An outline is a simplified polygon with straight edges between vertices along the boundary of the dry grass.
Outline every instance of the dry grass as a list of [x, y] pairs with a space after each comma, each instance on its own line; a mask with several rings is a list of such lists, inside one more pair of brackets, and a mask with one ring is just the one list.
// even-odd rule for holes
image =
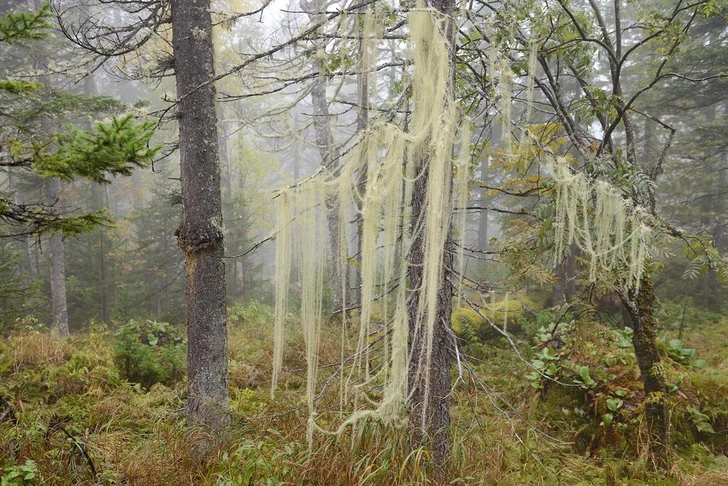
[[[307, 413], [302, 390], [295, 386], [303, 380], [300, 370], [306, 364], [295, 338], [289, 342], [286, 384], [273, 401], [269, 397], [271, 325], [252, 314], [231, 325], [231, 430], [222, 443], [202, 460], [195, 452], [195, 444], [209, 439], [202, 430], [190, 429], [181, 413], [185, 397], [184, 382], [171, 387], [156, 385], [147, 391], [113, 378], [112, 336], [107, 333], [81, 335], [66, 343], [55, 341], [45, 334], [32, 331], [10, 337], [4, 347], [12, 355], [0, 382], [0, 393], [12, 403], [19, 422], [0, 422], [0, 472], [31, 458], [37, 465], [41, 484], [56, 485], [113, 484], [155, 486], [274, 484], [342, 486], [365, 485], [546, 485], [653, 484], [658, 480], [673, 481], [663, 483], [690, 486], [728, 484], [727, 459], [712, 455], [703, 447], [678, 456], [670, 479], [650, 474], [637, 457], [617, 457], [604, 447], [589, 457], [576, 453], [573, 445], [554, 442], [535, 430], [533, 426], [569, 442], [575, 434], [569, 418], [557, 417], [559, 409], [543, 410], [536, 395], [523, 383], [520, 365], [506, 353], [495, 352], [480, 368], [482, 377], [508, 400], [514, 408], [509, 410], [494, 392], [476, 391], [472, 384], [460, 386], [453, 395], [452, 456], [443, 469], [433, 467], [425, 450], [410, 451], [407, 432], [373, 423], [363, 424], [337, 438], [317, 433], [310, 451], [306, 442]], [[50, 388], [49, 377], [61, 376], [69, 382], [62, 390]], [[339, 348], [331, 343], [323, 360], [336, 360]], [[327, 339], [334, 344], [339, 334], [332, 331]], [[94, 479], [85, 451], [97, 473]], [[494, 404], [509, 411], [507, 416], [495, 408]]]
[[73, 349], [68, 342], [54, 339], [50, 333], [35, 331], [35, 330], [14, 335], [9, 340], [14, 366], [14, 371], [18, 372], [25, 368], [38, 367], [52, 365], [59, 366], [67, 361], [73, 352]]

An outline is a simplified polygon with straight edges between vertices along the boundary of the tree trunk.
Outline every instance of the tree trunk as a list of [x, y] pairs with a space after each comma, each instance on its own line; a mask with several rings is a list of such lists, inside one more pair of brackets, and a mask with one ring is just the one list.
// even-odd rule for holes
[[[61, 235], [52, 235], [48, 240], [49, 250], [50, 280], [51, 291], [52, 325], [53, 330], [60, 338], [65, 339], [69, 337], [69, 329], [67, 303], [65, 268], [65, 248], [63, 239]], [[46, 204], [49, 206], [56, 204], [59, 198], [60, 188], [60, 184], [58, 178], [50, 178], [45, 181], [45, 193]]]
[[[369, 90], [369, 74], [371, 54], [365, 41], [363, 23], [360, 32], [361, 37], [358, 48], [360, 71], [357, 75], [357, 99], [358, 103], [357, 120], [357, 133], [361, 134], [367, 129], [369, 122]], [[351, 270], [355, 304], [361, 307], [362, 299], [362, 285], [361, 278], [362, 256], [361, 252], [363, 243], [362, 204], [366, 191], [366, 185], [368, 174], [368, 168], [366, 162], [364, 161], [358, 174], [358, 185], [359, 197], [357, 204], [356, 245], [355, 252], [356, 264]], [[362, 9], [362, 14], [367, 15], [369, 11], [368, 5]]]
[[[339, 154], [335, 144], [330, 124], [330, 116], [326, 91], [326, 77], [322, 72], [315, 81], [311, 93], [313, 109], [313, 118], [316, 135], [316, 143], [322, 158], [322, 163], [333, 177], [339, 174]], [[339, 203], [336, 195], [326, 196], [327, 218], [330, 242], [331, 285], [332, 309], [336, 311], [343, 308], [342, 283], [342, 270], [343, 266], [340, 260], [339, 235], [340, 228]], [[319, 73], [323, 68], [321, 61], [315, 61]]]
[[[99, 285], [98, 286], [100, 301], [100, 308], [102, 321], [107, 325], [111, 323], [111, 310], [114, 299], [110, 290], [113, 286], [113, 281], [109, 277], [109, 265], [106, 257], [108, 252], [106, 235], [107, 227], [101, 226], [94, 229], [91, 235], [91, 242], [90, 254], [97, 252], [95, 259], [98, 266], [98, 281], [91, 280]], [[107, 191], [106, 187], [96, 183], [92, 183], [90, 193], [90, 205], [94, 211], [109, 210]], [[95, 272], [94, 268], [91, 272]]]
[[[488, 199], [487, 192], [489, 191], [485, 188], [481, 188], [480, 191], [481, 192], [480, 203], [481, 208], [478, 215], [478, 227], [477, 234], [478, 244], [477, 249], [483, 251], [488, 250], [490, 246], [489, 241], [489, 223], [488, 225], [489, 212], [486, 208]], [[480, 180], [485, 181], [488, 168], [488, 159], [484, 157], [480, 167]]]
[[[450, 394], [451, 390], [450, 377], [452, 340], [449, 332], [452, 307], [452, 293], [448, 280], [453, 260], [451, 230], [444, 250], [443, 275], [438, 293], [432, 352], [428, 371], [427, 366], [426, 335], [417, 327], [422, 318], [418, 316], [420, 295], [423, 275], [424, 251], [423, 229], [414, 228], [412, 244], [408, 260], [410, 264], [408, 274], [412, 291], [408, 298], [409, 340], [408, 346], [410, 357], [408, 387], [410, 399], [409, 404], [409, 419], [412, 447], [427, 447], [431, 450], [435, 464], [442, 465], [450, 451], [449, 433], [450, 423]], [[424, 196], [427, 190], [427, 174], [423, 174], [417, 181], [413, 192], [412, 211], [413, 222], [424, 219]]]
[[[432, 348], [428, 363], [425, 333], [417, 329], [419, 322], [428, 318], [418, 315], [423, 276], [425, 228], [413, 227], [413, 237], [408, 260], [409, 264], [408, 275], [412, 291], [408, 298], [409, 338], [409, 353], [410, 359], [408, 385], [409, 395], [408, 405], [412, 447], [429, 447], [434, 463], [441, 468], [450, 453], [449, 431], [450, 427], [451, 355], [454, 343], [451, 337], [452, 290], [449, 281], [453, 260], [452, 228], [449, 228], [443, 252], [443, 269], [438, 291]], [[453, 0], [442, 0], [430, 2], [447, 20], [444, 35], [450, 45], [450, 78], [449, 89], [454, 91], [454, 50], [455, 28], [451, 15], [455, 7]], [[412, 221], [414, 226], [425, 220], [424, 213], [427, 209], [424, 203], [428, 188], [428, 175], [425, 169], [415, 182], [412, 199]], [[446, 98], [454, 102], [452, 93]], [[451, 179], [443, 183], [453, 184]], [[423, 166], [427, 166], [427, 161], [422, 161]], [[422, 166], [415, 172], [421, 173]]]
[[181, 223], [176, 232], [178, 243], [185, 255], [188, 352], [188, 394], [185, 413], [192, 422], [209, 427], [220, 434], [229, 423], [227, 341], [225, 295], [225, 273], [217, 126], [214, 85], [210, 81], [214, 74], [210, 1], [172, 0], [173, 44], [177, 85], [183, 214]]
[[[312, 85], [311, 94], [313, 113], [313, 121], [316, 144], [322, 159], [322, 164], [331, 176], [337, 176], [339, 172], [340, 159], [331, 128], [330, 117], [328, 106], [326, 68], [323, 62], [316, 57], [313, 62], [314, 70], [319, 73]], [[338, 198], [334, 195], [326, 196], [327, 218], [330, 242], [331, 280], [331, 293], [332, 307], [334, 311], [344, 309], [342, 281], [343, 263], [340, 258], [339, 235], [340, 228], [339, 205]], [[312, 22], [318, 22], [322, 17], [322, 12], [326, 5], [326, 0], [314, 0], [312, 1], [302, 1], [300, 4], [303, 10], [307, 11]], [[325, 46], [321, 43], [317, 48], [323, 50]]]
[[667, 403], [667, 393], [664, 369], [661, 364], [656, 344], [656, 322], [653, 311], [655, 297], [651, 279], [647, 274], [641, 278], [639, 292], [632, 288], [620, 296], [632, 320], [633, 326], [633, 343], [637, 362], [639, 367], [644, 390], [645, 419], [647, 424], [649, 455], [649, 465], [655, 470], [667, 471], [670, 463], [669, 418]]
[[[226, 229], [228, 237], [227, 249], [229, 253], [233, 252], [238, 253], [231, 247], [230, 240], [231, 235], [235, 240], [234, 230], [231, 226], [231, 211], [234, 203], [233, 199], [232, 182], [233, 174], [229, 148], [228, 144], [229, 136], [227, 135], [226, 124], [224, 120], [224, 111], [219, 105], [216, 112], [219, 120], [218, 127], [218, 145], [219, 161], [221, 177], [221, 187], [223, 201], [222, 208], [223, 221], [226, 222]], [[236, 258], [227, 262], [226, 269], [226, 295], [232, 299], [240, 298], [240, 290], [238, 271], [238, 262]]]

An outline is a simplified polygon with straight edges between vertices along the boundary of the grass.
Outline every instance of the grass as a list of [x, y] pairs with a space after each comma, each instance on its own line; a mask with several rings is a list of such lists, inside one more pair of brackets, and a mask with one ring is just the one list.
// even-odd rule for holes
[[[303, 393], [305, 357], [295, 335], [290, 338], [280, 392], [271, 400], [269, 392], [272, 348], [272, 319], [269, 308], [255, 304], [230, 310], [230, 364], [231, 430], [214, 453], [200, 460], [187, 453], [203, 431], [189, 427], [181, 413], [185, 397], [185, 380], [145, 388], [126, 381], [114, 363], [115, 334], [102, 329], [77, 335], [66, 342], [54, 340], [48, 333], [30, 329], [7, 335], [0, 343], [0, 395], [11, 405], [15, 420], [0, 420], [0, 474], [7, 478], [4, 484], [90, 485], [94, 484], [155, 485], [438, 485], [443, 484], [492, 485], [607, 485], [616, 484], [711, 485], [728, 484], [728, 460], [725, 456], [727, 363], [726, 343], [719, 344], [728, 326], [725, 321], [689, 331], [682, 340], [708, 362], [702, 370], [665, 361], [682, 394], [672, 396], [674, 429], [677, 442], [673, 471], [663, 477], [646, 471], [638, 448], [627, 442], [639, 440], [638, 383], [628, 351], [620, 349], [605, 330], [576, 326], [569, 353], [560, 358], [562, 381], [575, 377], [570, 362], [590, 367], [596, 386], [590, 389], [550, 385], [544, 393], [522, 378], [529, 370], [502, 342], [472, 343], [474, 377], [467, 374], [454, 392], [452, 412], [452, 456], [442, 471], [432, 466], [426, 450], [409, 451], [407, 430], [368, 422], [335, 437], [317, 434], [310, 450], [306, 440], [307, 414]], [[612, 397], [616, 390], [625, 391], [624, 405], [615, 421], [624, 424], [620, 429], [599, 424], [606, 397]], [[686, 402], [695, 405], [715, 430], [711, 433], [696, 431], [696, 419], [686, 414]], [[335, 362], [339, 352], [334, 344], [324, 347], [322, 362]], [[327, 338], [333, 344], [340, 336], [332, 330]], [[31, 479], [23, 479], [29, 467], [35, 471]], [[525, 347], [527, 361], [534, 355]]]

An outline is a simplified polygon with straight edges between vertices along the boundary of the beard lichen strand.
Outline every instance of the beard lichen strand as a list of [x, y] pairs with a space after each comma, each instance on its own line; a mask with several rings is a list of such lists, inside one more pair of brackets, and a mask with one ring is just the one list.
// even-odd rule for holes
[[[339, 275], [341, 275], [341, 297], [342, 307], [340, 315], [340, 376], [344, 377], [345, 367], [346, 351], [348, 347], [347, 331], [348, 313], [347, 315], [349, 278], [348, 265], [349, 226], [355, 204], [354, 197], [354, 189], [350, 182], [355, 175], [354, 171], [360, 164], [355, 167], [343, 167], [341, 177], [333, 181], [339, 203], [338, 244], [339, 253], [336, 264], [339, 265]], [[344, 380], [339, 380], [339, 410], [342, 414], [347, 395]]]
[[501, 108], [501, 123], [502, 135], [501, 135], [503, 146], [507, 153], [511, 153], [512, 138], [511, 135], [512, 106], [511, 100], [515, 75], [511, 68], [510, 62], [505, 59], [501, 59], [498, 68], [500, 75], [498, 86], [498, 91], [500, 96]]
[[289, 191], [283, 191], [278, 196], [276, 209], [277, 219], [276, 248], [276, 261], [275, 274], [276, 280], [274, 344], [273, 364], [271, 384], [271, 398], [274, 398], [278, 384], [278, 380], [282, 369], [284, 341], [285, 318], [287, 313], [289, 285], [291, 270], [291, 204]]
[[591, 182], [584, 174], [572, 171], [567, 160], [559, 157], [552, 165], [552, 173], [556, 188], [554, 226], [555, 236], [555, 259], [557, 263], [570, 245], [574, 244], [589, 258], [589, 281], [597, 282], [599, 272], [613, 273], [624, 268], [618, 278], [626, 288], [633, 287], [637, 289], [646, 264], [651, 236], [651, 229], [646, 222], [647, 214], [643, 209], [635, 206], [610, 184], [604, 181]]
[[361, 351], [359, 355], [364, 362], [365, 378], [369, 379], [368, 337], [371, 333], [371, 317], [377, 284], [376, 280], [379, 260], [377, 256], [377, 244], [379, 237], [379, 224], [381, 216], [381, 202], [382, 190], [381, 186], [384, 182], [381, 172], [382, 167], [378, 164], [369, 167], [367, 186], [362, 206], [362, 258], [361, 262], [362, 300], [360, 331], [358, 347]]
[[[432, 351], [438, 290], [442, 276], [443, 253], [451, 223], [453, 206], [463, 207], [467, 198], [467, 177], [470, 167], [462, 161], [457, 198], [452, 198], [453, 147], [458, 127], [459, 115], [450, 93], [450, 54], [442, 32], [441, 16], [431, 9], [417, 9], [410, 13], [409, 22], [414, 61], [413, 92], [413, 116], [406, 131], [392, 123], [371, 123], [367, 131], [360, 135], [360, 145], [347, 156], [339, 175], [323, 184], [318, 176], [295, 188], [297, 213], [293, 236], [302, 276], [302, 299], [301, 318], [304, 328], [307, 363], [307, 400], [310, 413], [308, 439], [312, 441], [314, 429], [326, 433], [340, 434], [349, 426], [355, 426], [363, 417], [374, 417], [386, 423], [400, 423], [408, 394], [409, 338], [407, 299], [409, 290], [406, 258], [411, 244], [412, 199], [415, 180], [424, 174], [428, 176], [425, 217], [418, 224], [424, 228], [425, 244], [424, 276], [417, 309], [419, 333], [425, 333], [424, 367], [430, 364]], [[326, 188], [337, 192], [343, 203], [354, 207], [353, 199], [360, 196], [363, 238], [361, 271], [362, 287], [359, 336], [354, 360], [349, 360], [349, 372], [341, 374], [342, 386], [340, 402], [367, 403], [364, 384], [378, 383], [383, 378], [383, 397], [378, 404], [367, 409], [356, 409], [334, 430], [327, 430], [317, 423], [314, 399], [315, 395], [322, 306], [323, 268], [325, 249], [314, 233], [324, 204]], [[367, 378], [365, 353], [370, 345], [372, 307], [377, 297], [382, 299], [386, 322], [392, 323], [383, 333], [385, 360], [377, 375]], [[355, 173], [364, 162], [368, 167], [368, 179], [365, 193], [359, 195]], [[393, 313], [389, 309], [387, 290], [395, 280]], [[467, 153], [468, 137], [464, 133], [461, 152]], [[279, 284], [276, 291], [284, 292], [288, 289]], [[286, 301], [279, 297], [277, 301], [284, 308]], [[346, 239], [346, 232], [340, 232], [340, 238]], [[346, 248], [345, 240], [339, 246]]]
[[[422, 146], [414, 153], [421, 154], [427, 180], [424, 202], [424, 251], [422, 279], [418, 295], [416, 332], [423, 335], [425, 345], [421, 350], [422, 356], [416, 357], [421, 367], [416, 371], [424, 380], [422, 411], [429, 410], [433, 343], [437, 314], [438, 296], [443, 276], [444, 251], [451, 224], [453, 147], [458, 124], [458, 113], [452, 96], [450, 54], [447, 41], [442, 36], [444, 24], [433, 12], [423, 10], [411, 13], [410, 30], [415, 53], [414, 108], [416, 115], [415, 127], [423, 130], [412, 142]], [[422, 428], [426, 430], [429, 413], [422, 412]], [[424, 376], [421, 372], [424, 362]]]
[[[313, 179], [298, 191], [297, 203], [301, 209], [297, 212], [297, 222], [294, 234], [298, 258], [301, 269], [301, 316], [306, 352], [307, 372], [306, 389], [309, 414], [309, 425], [315, 420], [315, 400], [318, 366], [318, 352], [322, 317], [324, 265], [326, 261], [326, 250], [325, 239], [318, 238], [319, 228], [325, 227], [326, 220], [325, 207], [326, 190], [322, 179]], [[312, 440], [313, 428], [309, 426], [307, 437]]]
[[[405, 145], [403, 137], [395, 135], [395, 132], [385, 133], [384, 147], [390, 147], [386, 158], [392, 160], [385, 164], [385, 178], [387, 185], [383, 199], [384, 203], [383, 235], [382, 276], [380, 292], [383, 309], [383, 322], [388, 322], [391, 314], [390, 299], [388, 293], [395, 275], [398, 254], [402, 255], [402, 249], [398, 246], [400, 241], [399, 230], [402, 225], [403, 183], [402, 162], [405, 156]], [[391, 362], [393, 351], [392, 337], [385, 329], [384, 338], [384, 363]], [[383, 367], [385, 383], [389, 379], [387, 367]], [[396, 323], [396, 313], [393, 317]]]

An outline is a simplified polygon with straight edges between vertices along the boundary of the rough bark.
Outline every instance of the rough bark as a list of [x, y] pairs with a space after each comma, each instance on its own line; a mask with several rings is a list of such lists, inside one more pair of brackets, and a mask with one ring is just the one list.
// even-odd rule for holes
[[555, 269], [558, 280], [554, 284], [552, 292], [552, 301], [553, 305], [558, 305], [570, 303], [576, 294], [576, 258], [579, 251], [577, 245], [572, 244], [569, 251], [569, 255], [565, 257], [561, 263]]
[[[69, 337], [69, 330], [65, 271], [65, 248], [63, 239], [61, 235], [52, 235], [48, 240], [49, 253], [48, 257], [50, 269], [51, 303], [52, 313], [52, 328], [59, 338], [65, 339]], [[54, 178], [50, 178], [45, 181], [45, 197], [47, 205], [52, 206], [56, 204], [59, 198], [60, 186], [58, 179]]]
[[643, 276], [640, 283], [639, 292], [633, 287], [620, 296], [632, 320], [633, 328], [633, 343], [637, 362], [639, 367], [645, 395], [644, 402], [648, 439], [649, 465], [655, 470], [667, 470], [670, 464], [669, 419], [665, 375], [656, 344], [656, 320], [653, 312], [655, 300], [654, 292], [650, 276]]
[[185, 413], [192, 422], [210, 427], [216, 432], [221, 432], [229, 422], [227, 342], [225, 295], [226, 291], [217, 126], [214, 85], [208, 82], [214, 74], [211, 16], [209, 0], [172, 0], [173, 43], [177, 87], [183, 214], [181, 223], [176, 233], [179, 245], [185, 255], [188, 352], [188, 394]]
[[[408, 387], [410, 397], [408, 402], [411, 443], [412, 447], [427, 447], [431, 451], [434, 464], [441, 468], [450, 453], [450, 403], [451, 381], [450, 375], [452, 350], [453, 346], [450, 319], [452, 311], [452, 290], [449, 283], [453, 260], [452, 245], [452, 231], [450, 227], [443, 252], [443, 271], [438, 291], [432, 351], [429, 360], [429, 369], [427, 369], [426, 337], [423, 332], [417, 332], [420, 294], [423, 276], [424, 248], [424, 228], [413, 227], [413, 238], [408, 259], [409, 264], [408, 275], [412, 291], [408, 298], [409, 338], [409, 351], [410, 359]], [[425, 220], [424, 216], [428, 174], [424, 171], [414, 184], [412, 204], [412, 220], [414, 225]], [[453, 50], [455, 30], [451, 15], [455, 6], [453, 0], [441, 0], [430, 4], [450, 20], [446, 25], [445, 37], [450, 43], [451, 59], [450, 63], [451, 77], [450, 89], [454, 89], [454, 63]], [[426, 166], [427, 161], [423, 159], [422, 164]]]
[[[410, 356], [408, 387], [409, 391], [409, 419], [412, 447], [426, 447], [430, 449], [435, 464], [442, 465], [450, 453], [449, 431], [450, 425], [450, 397], [451, 387], [450, 376], [452, 343], [450, 331], [450, 317], [452, 310], [452, 291], [447, 279], [452, 267], [452, 239], [450, 234], [444, 249], [443, 276], [437, 296], [437, 302], [432, 353], [430, 357], [429, 370], [427, 370], [426, 337], [422, 331], [417, 332], [418, 322], [418, 312], [423, 273], [424, 249], [423, 228], [415, 229], [408, 260], [410, 265], [408, 275], [412, 291], [408, 298], [409, 340], [408, 344]], [[412, 211], [413, 222], [424, 219], [421, 215], [425, 209], [424, 201], [427, 175], [423, 174], [417, 181], [413, 192]], [[429, 378], [429, 390], [425, 380]]]

